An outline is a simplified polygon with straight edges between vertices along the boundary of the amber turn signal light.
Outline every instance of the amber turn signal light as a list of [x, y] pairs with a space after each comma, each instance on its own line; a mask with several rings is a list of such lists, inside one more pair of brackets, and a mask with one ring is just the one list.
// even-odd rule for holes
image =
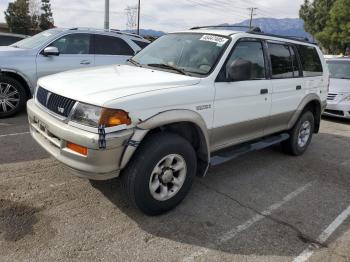
[[67, 142], [67, 148], [71, 149], [73, 151], [82, 155], [87, 156], [88, 152], [88, 148], [82, 146], [69, 142]]
[[101, 117], [99, 123], [99, 125], [103, 125], [106, 127], [112, 127], [125, 124], [125, 125], [129, 125], [131, 124], [131, 120], [129, 117], [128, 113], [122, 110], [113, 109], [103, 108], [102, 110]]

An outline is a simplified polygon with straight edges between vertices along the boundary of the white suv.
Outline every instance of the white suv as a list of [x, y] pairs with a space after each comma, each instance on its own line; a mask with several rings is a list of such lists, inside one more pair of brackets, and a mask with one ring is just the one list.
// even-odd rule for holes
[[145, 213], [153, 216], [174, 208], [188, 193], [195, 175], [202, 177], [206, 174], [209, 166], [222, 163], [249, 151], [263, 148], [281, 142], [285, 151], [293, 155], [300, 155], [305, 152], [314, 133], [318, 133], [320, 125], [320, 116], [326, 105], [329, 72], [321, 51], [316, 45], [300, 41], [257, 33], [202, 28], [170, 34], [162, 37], [137, 54], [128, 64], [73, 71], [40, 79], [34, 100], [28, 102], [28, 113], [32, 136], [44, 148], [78, 176], [94, 180], [103, 180], [121, 176], [131, 202]]

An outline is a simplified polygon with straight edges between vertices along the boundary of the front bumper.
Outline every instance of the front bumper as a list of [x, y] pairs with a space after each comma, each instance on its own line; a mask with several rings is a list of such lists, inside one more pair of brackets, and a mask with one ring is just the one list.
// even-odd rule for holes
[[[94, 133], [88, 132], [72, 126], [59, 120], [43, 110], [36, 105], [32, 98], [27, 104], [28, 117], [30, 126], [30, 131], [33, 138], [50, 154], [65, 165], [75, 175], [84, 178], [96, 180], [105, 180], [120, 176], [120, 164], [125, 148], [125, 143], [129, 140], [133, 133], [132, 129], [120, 131], [106, 135], [106, 139], [107, 145], [106, 149], [99, 149], [99, 135]], [[68, 141], [88, 148], [88, 152], [87, 156], [82, 155], [73, 151], [66, 147]]]
[[338, 102], [328, 101], [326, 109], [323, 114], [329, 116], [337, 117], [346, 119], [350, 119], [350, 102], [346, 101], [344, 101]]

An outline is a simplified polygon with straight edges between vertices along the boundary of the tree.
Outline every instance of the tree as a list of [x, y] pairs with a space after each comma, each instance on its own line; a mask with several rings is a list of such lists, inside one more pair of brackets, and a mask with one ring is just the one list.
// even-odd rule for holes
[[32, 29], [34, 32], [38, 30], [39, 28], [40, 17], [41, 11], [41, 6], [40, 8], [41, 1], [39, 0], [29, 0], [29, 14], [31, 18], [31, 23]]
[[341, 53], [345, 54], [349, 46], [350, 48], [350, 0], [337, 0], [330, 12], [330, 18], [325, 28], [322, 32], [318, 34], [319, 39], [323, 42], [326, 48], [331, 50], [334, 52]]
[[40, 17], [40, 23], [39, 25], [41, 30], [46, 30], [54, 27], [53, 12], [52, 14], [50, 0], [42, 0], [42, 5], [41, 7], [42, 13]]
[[31, 30], [31, 18], [29, 14], [29, 4], [28, 0], [16, 0], [12, 3], [9, 3], [7, 10], [4, 13], [5, 15], [5, 19], [9, 27], [10, 31], [10, 32], [24, 34], [29, 34]]
[[344, 52], [349, 45], [350, 29], [349, 30], [350, 24], [349, 20], [350, 18], [350, 0], [313, 0], [312, 2], [309, 0], [303, 0], [305, 1], [299, 12], [300, 16], [305, 21], [305, 30], [314, 35], [321, 45], [329, 51], [335, 53], [340, 52]]

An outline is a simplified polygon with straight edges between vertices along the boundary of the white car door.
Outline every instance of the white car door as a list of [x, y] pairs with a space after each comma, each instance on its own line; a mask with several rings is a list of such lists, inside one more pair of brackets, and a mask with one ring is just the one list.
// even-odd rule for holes
[[91, 52], [92, 42], [92, 38], [90, 34], [82, 33], [73, 33], [61, 37], [47, 46], [52, 46], [57, 47], [60, 53], [58, 56], [45, 56], [42, 51], [38, 55], [36, 60], [37, 66], [37, 74], [38, 78], [48, 75], [61, 72], [79, 68], [85, 68], [89, 67], [94, 66], [94, 56]]
[[215, 84], [216, 94], [214, 104], [214, 127], [211, 136], [211, 146], [215, 150], [231, 145], [236, 144], [263, 136], [270, 113], [271, 101], [271, 82], [268, 78], [267, 67], [267, 59], [264, 53], [264, 46], [263, 41], [251, 39], [241, 39], [235, 46], [223, 68]]
[[289, 122], [305, 95], [305, 86], [300, 67], [298, 58], [296, 54], [296, 50], [294, 46], [285, 43], [268, 41], [268, 51], [270, 59], [271, 67], [272, 98], [271, 115], [266, 133], [271, 134], [275, 132], [286, 130]]
[[97, 35], [97, 33], [94, 37], [94, 46], [95, 62], [96, 66], [100, 65], [123, 64], [131, 57], [134, 56], [135, 52], [126, 41], [121, 38], [116, 36], [102, 35]]

